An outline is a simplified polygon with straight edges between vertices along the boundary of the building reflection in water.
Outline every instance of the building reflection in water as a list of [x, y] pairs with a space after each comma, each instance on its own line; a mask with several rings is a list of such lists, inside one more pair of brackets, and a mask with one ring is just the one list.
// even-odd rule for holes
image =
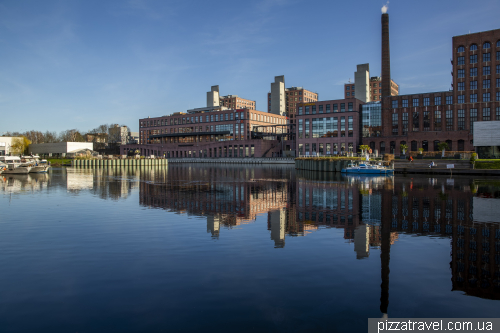
[[500, 187], [492, 186], [479, 180], [415, 177], [342, 177], [337, 174], [321, 174], [310, 172], [296, 171], [291, 168], [242, 168], [238, 166], [211, 167], [191, 165], [187, 166], [171, 166], [166, 170], [141, 174], [140, 193], [140, 203], [146, 206], [167, 209], [175, 212], [207, 217], [207, 231], [214, 238], [220, 237], [221, 229], [227, 229], [254, 221], [259, 214], [267, 214], [267, 227], [276, 248], [284, 248], [287, 237], [303, 236], [322, 228], [333, 228], [342, 229], [346, 242], [352, 244], [357, 259], [369, 258], [371, 249], [379, 249], [381, 257], [381, 312], [387, 315], [389, 303], [389, 268], [391, 247], [403, 233], [420, 237], [443, 237], [451, 239], [451, 251], [452, 289], [483, 298], [500, 299], [500, 219], [494, 208], [500, 201]]
[[20, 175], [10, 174], [0, 174], [0, 192], [3, 192], [7, 194], [16, 194], [29, 193], [41, 191], [47, 188], [50, 181], [50, 177], [45, 173], [35, 173], [31, 174]]

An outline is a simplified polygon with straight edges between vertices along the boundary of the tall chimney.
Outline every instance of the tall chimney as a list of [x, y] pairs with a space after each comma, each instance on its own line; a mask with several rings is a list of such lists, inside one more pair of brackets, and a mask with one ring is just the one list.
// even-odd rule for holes
[[389, 34], [389, 16], [387, 13], [383, 13], [381, 18], [382, 26], [382, 61], [381, 65], [382, 87], [382, 98], [385, 97], [391, 96], [391, 85], [390, 62], [390, 57]]

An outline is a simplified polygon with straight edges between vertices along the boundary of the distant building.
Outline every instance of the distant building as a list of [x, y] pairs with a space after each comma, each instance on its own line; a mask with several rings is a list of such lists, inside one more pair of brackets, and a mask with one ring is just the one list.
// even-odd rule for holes
[[[366, 103], [369, 102], [380, 101], [382, 93], [382, 78], [377, 76], [370, 77], [369, 64], [361, 64], [357, 66], [357, 71], [354, 73], [355, 79], [354, 83], [349, 82], [344, 84], [344, 98], [350, 98], [354, 97]], [[391, 79], [391, 96], [395, 96], [399, 95], [399, 86]]]
[[271, 83], [271, 91], [268, 95], [268, 113], [283, 115], [288, 117], [291, 124], [295, 124], [295, 113], [297, 105], [307, 102], [313, 102], [318, 101], [318, 94], [303, 88], [304, 87], [295, 87], [285, 88], [284, 76], [275, 76], [275, 83]]
[[89, 150], [93, 151], [94, 145], [93, 143], [85, 142], [61, 142], [57, 143], [53, 143], [31, 144], [29, 147], [29, 152], [38, 155], [61, 156], [65, 156], [69, 153], [73, 153], [78, 151]]
[[10, 155], [12, 152], [11, 153], [11, 148], [12, 144], [15, 139], [18, 139], [18, 137], [0, 137], [0, 156]]
[[108, 139], [108, 134], [106, 133], [88, 133], [84, 135], [84, 137], [86, 142], [103, 143], [107, 143]]
[[297, 108], [297, 114], [296, 139], [299, 155], [333, 155], [352, 152], [356, 153], [361, 140], [360, 125], [360, 120], [361, 108], [364, 103], [357, 99], [351, 98], [347, 99], [326, 101], [320, 101], [300, 104]]
[[124, 126], [115, 125], [115, 126], [108, 129], [108, 142], [114, 144], [119, 144], [117, 145], [125, 144], [127, 143], [128, 131], [128, 127]]
[[207, 93], [207, 107], [224, 107], [230, 109], [242, 109], [244, 108], [252, 110], [256, 110], [256, 101], [251, 100], [242, 98], [237, 95], [220, 96], [219, 89], [219, 85], [211, 86], [211, 91]]

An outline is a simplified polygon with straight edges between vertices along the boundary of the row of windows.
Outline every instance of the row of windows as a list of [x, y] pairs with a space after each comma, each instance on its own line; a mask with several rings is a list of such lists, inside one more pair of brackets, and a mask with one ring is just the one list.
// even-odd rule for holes
[[[470, 55], [469, 62], [471, 64], [476, 64], [478, 61], [478, 55]], [[483, 62], [487, 62], [491, 61], [491, 53], [484, 53], [483, 56]], [[459, 56], [457, 59], [457, 65], [465, 65], [465, 57], [463, 56]], [[500, 59], [500, 51], [497, 51], [496, 54], [496, 60], [499, 61]]]
[[[482, 102], [488, 102], [492, 101], [491, 97], [491, 93], [487, 92], [489, 93], [483, 93], [482, 96]], [[478, 101], [478, 94], [470, 94], [469, 97], [469, 103], [477, 103]], [[465, 103], [465, 95], [459, 95], [458, 98], [457, 102], [458, 104], [462, 104]], [[496, 101], [500, 101], [500, 92], [496, 92], [495, 95], [495, 97]]]
[[[483, 45], [483, 49], [487, 49], [491, 48], [491, 44], [489, 42], [485, 42]], [[478, 48], [477, 44], [472, 44], [469, 49], [470, 51], [474, 51], [478, 49]], [[459, 54], [460, 53], [465, 51], [465, 47], [463, 46], [459, 46], [457, 50]], [[500, 40], [496, 42], [496, 47], [500, 47]]]
[[[491, 88], [491, 80], [489, 79], [484, 79], [482, 82], [482, 87], [483, 89], [487, 89]], [[469, 82], [469, 88], [472, 90], [478, 89], [478, 81], [474, 80]], [[457, 87], [458, 91], [462, 91], [465, 90], [465, 82], [458, 82]], [[496, 81], [496, 87], [499, 88], [500, 86], [500, 78], [497, 78]]]
[[[442, 105], [442, 97], [440, 96], [435, 96], [434, 99], [434, 105]], [[453, 97], [454, 96], [450, 95], [449, 96], [445, 96], [445, 101], [447, 105], [449, 105], [453, 104]], [[430, 97], [424, 97], [422, 101], [423, 102], [422, 106], [430, 106], [430, 101], [431, 101]], [[420, 99], [419, 98], [415, 98], [413, 99], [412, 100], [412, 107], [418, 107], [420, 103]], [[409, 101], [408, 99], [404, 99], [400, 102], [402, 102], [402, 107], [409, 107]], [[392, 103], [392, 108], [398, 108], [399, 102], [398, 100], [393, 100]]]
[[[141, 121], [140, 126], [141, 127], [163, 126], [185, 124], [195, 123], [212, 122], [239, 120], [245, 119], [245, 112], [235, 112], [237, 113], [214, 114], [202, 116], [197, 116], [178, 118], [174, 118], [157, 120]], [[260, 114], [252, 113], [247, 112], [247, 116], [252, 120], [271, 123], [280, 124], [285, 123], [285, 120], [270, 116]]]
[[[447, 131], [453, 131], [453, 124], [454, 114], [453, 110], [448, 110], [444, 111], [428, 111], [422, 112], [423, 120], [422, 118], [423, 131], [431, 131], [431, 116], [433, 113], [433, 131], [440, 131], [443, 129], [442, 116], [444, 116], [444, 129]], [[457, 130], [466, 130], [466, 110], [462, 109], [458, 109], [456, 114], [457, 120]], [[416, 132], [420, 130], [421, 121], [420, 116], [420, 112], [413, 112], [411, 116], [412, 126], [412, 131]], [[402, 118], [401, 125], [401, 134], [406, 135], [409, 130], [409, 115], [406, 111], [401, 114]], [[399, 135], [400, 131], [399, 114], [392, 114], [392, 135]], [[478, 108], [471, 108], [469, 111], [469, 127], [472, 133], [473, 129], [473, 123], [479, 120], [478, 117]], [[481, 121], [491, 121], [491, 107], [485, 107], [481, 109]], [[500, 120], [500, 107], [496, 107], [495, 112], [495, 120]]]
[[[491, 67], [489, 66], [484, 66], [483, 69], [483, 75], [490, 75], [491, 73]], [[478, 75], [478, 73], [477, 68], [470, 68], [469, 70], [471, 78], [472, 77], [474, 77]], [[458, 78], [465, 78], [465, 69], [458, 69], [457, 72]], [[496, 68], [496, 74], [500, 74], [500, 65], [497, 65]]]
[[[338, 105], [339, 107], [339, 105], [335, 103], [332, 105], [328, 104], [315, 106], [317, 105], [315, 105], [302, 107], [303, 106], [299, 106], [298, 111], [298, 115], [306, 115], [313, 114], [313, 115], [317, 113], [319, 114], [335, 112], [339, 112]], [[347, 103], [347, 111], [352, 113], [353, 109], [353, 104], [354, 103], [351, 102]], [[346, 112], [346, 103], [340, 103], [340, 112]]]
[[[342, 116], [344, 117], [340, 117], [340, 122], [338, 121], [338, 117], [321, 118], [317, 118], [307, 119], [299, 119], [298, 124], [298, 135], [299, 139], [306, 138], [342, 137], [346, 137], [346, 117]], [[348, 115], [347, 120], [347, 137], [353, 137], [353, 117]], [[310, 126], [312, 122], [312, 129]]]

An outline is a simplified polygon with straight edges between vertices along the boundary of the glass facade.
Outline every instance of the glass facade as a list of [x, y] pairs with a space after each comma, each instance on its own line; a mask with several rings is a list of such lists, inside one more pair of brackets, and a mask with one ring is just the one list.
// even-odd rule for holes
[[362, 105], [362, 137], [380, 137], [382, 134], [382, 110], [380, 102], [375, 102], [369, 103]]

